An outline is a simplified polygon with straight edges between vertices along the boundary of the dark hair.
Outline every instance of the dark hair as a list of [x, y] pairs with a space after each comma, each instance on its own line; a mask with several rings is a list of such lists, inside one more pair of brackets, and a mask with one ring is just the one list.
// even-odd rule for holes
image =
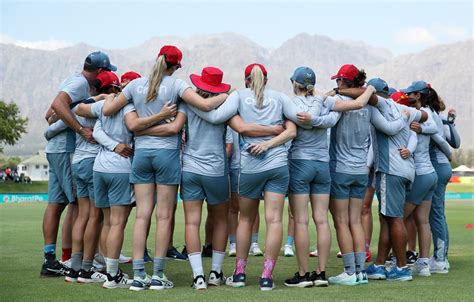
[[421, 97], [420, 100], [422, 107], [426, 107], [427, 106], [438, 114], [441, 110], [442, 106], [441, 102], [442, 102], [437, 93], [433, 88], [429, 87], [430, 88], [426, 88], [426, 93], [424, 92], [420, 92]]
[[361, 69], [353, 81], [343, 78], [344, 83], [350, 88], [359, 87], [361, 87], [365, 85], [365, 81], [367, 77], [365, 71], [362, 69]]
[[89, 72], [93, 72], [98, 70], [99, 68], [92, 66], [89, 64], [85, 63], [83, 69], [84, 70]]
[[201, 88], [196, 88], [196, 93], [202, 97], [204, 98], [208, 98], [218, 95], [217, 93], [212, 93], [199, 89]]

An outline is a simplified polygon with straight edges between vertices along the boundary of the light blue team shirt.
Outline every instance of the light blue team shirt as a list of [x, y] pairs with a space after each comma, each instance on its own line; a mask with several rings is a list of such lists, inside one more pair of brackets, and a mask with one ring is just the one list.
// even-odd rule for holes
[[297, 135], [293, 140], [289, 151], [288, 158], [291, 159], [314, 160], [325, 162], [329, 162], [329, 146], [327, 138], [327, 129], [333, 127], [338, 121], [341, 115], [339, 112], [329, 111], [328, 107], [324, 106], [322, 98], [311, 96], [296, 96], [291, 101], [296, 105], [298, 112], [308, 112], [313, 117], [320, 116], [317, 122], [313, 122], [313, 128], [307, 129], [298, 126]]
[[91, 113], [98, 118], [93, 131], [93, 135], [97, 142], [101, 144], [101, 147], [94, 163], [93, 170], [98, 172], [109, 173], [130, 173], [131, 169], [131, 158], [125, 158], [113, 151], [119, 143], [126, 144], [130, 146], [132, 145], [133, 135], [126, 126], [124, 119], [126, 114], [136, 110], [132, 104], [128, 104], [113, 116], [105, 116], [102, 111], [104, 103], [104, 100], [91, 105]]
[[[433, 140], [430, 144], [430, 158], [433, 163], [445, 164], [449, 164], [449, 160], [447, 156]], [[446, 139], [443, 123], [441, 116], [435, 112], [433, 112], [432, 116], [438, 130], [438, 134], [444, 139]]]
[[[214, 124], [224, 123], [234, 115], [239, 114], [245, 123], [254, 123], [267, 126], [282, 125], [285, 116], [294, 121], [297, 111], [296, 107], [287, 96], [279, 92], [266, 88], [264, 90], [263, 97], [264, 99], [261, 108], [256, 107], [255, 95], [251, 89], [247, 88], [241, 90], [235, 91], [229, 95], [225, 103], [216, 109], [209, 112], [204, 112], [192, 106], [187, 106], [193, 111], [202, 118]], [[284, 144], [271, 149], [259, 156], [255, 156], [246, 151], [246, 147], [250, 144], [258, 144], [269, 140], [275, 136], [251, 137], [240, 135], [239, 141], [240, 151], [240, 172], [247, 174], [253, 174], [262, 172], [281, 167], [287, 165], [287, 148]]]
[[[180, 79], [165, 75], [159, 87], [158, 97], [154, 100], [147, 102], [146, 99], [149, 85], [149, 81], [147, 77], [138, 78], [132, 81], [126, 86], [122, 92], [128, 101], [134, 104], [139, 117], [146, 117], [151, 116], [160, 112], [164, 104], [170, 101], [173, 104], [178, 104], [179, 102], [178, 98], [180, 98], [189, 85]], [[152, 136], [150, 135], [139, 136], [135, 138], [135, 149], [141, 149], [147, 148], [154, 149], [179, 149], [181, 141], [181, 134], [171, 136], [163, 137]]]
[[183, 151], [183, 159], [182, 170], [201, 175], [215, 177], [227, 175], [227, 161], [225, 145], [226, 133], [226, 124], [213, 124], [202, 119], [191, 110], [188, 107], [185, 103], [181, 103], [180, 105], [187, 116], [186, 137], [186, 144]]
[[[68, 94], [72, 101], [72, 104], [82, 101], [90, 97], [90, 87], [88, 82], [86, 78], [80, 72], [69, 77], [63, 81], [59, 87], [59, 92], [64, 92]], [[46, 153], [63, 153], [67, 152], [70, 153], [74, 152], [76, 135], [72, 129], [68, 128], [66, 130], [59, 133], [55, 136], [48, 140], [45, 150]]]
[[234, 130], [230, 127], [228, 125], [229, 132], [231, 133], [232, 137], [232, 145], [233, 143], [232, 149], [232, 153], [230, 161], [230, 168], [233, 169], [239, 169], [240, 167], [240, 154], [239, 137], [239, 133]]
[[[415, 163], [416, 175], [426, 175], [431, 173], [435, 171], [431, 162], [429, 152], [430, 139], [432, 135], [438, 135], [437, 127], [435, 133], [421, 133], [417, 134], [417, 146], [413, 154]], [[430, 123], [434, 123], [433, 116], [433, 112], [428, 108], [422, 108], [420, 109], [428, 114], [428, 120], [423, 124]]]

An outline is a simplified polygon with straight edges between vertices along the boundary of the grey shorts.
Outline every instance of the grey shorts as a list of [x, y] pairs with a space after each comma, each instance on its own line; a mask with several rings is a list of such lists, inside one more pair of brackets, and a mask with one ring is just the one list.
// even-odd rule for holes
[[46, 154], [49, 165], [48, 197], [48, 203], [65, 204], [72, 203], [76, 201], [75, 185], [73, 181], [71, 159], [72, 153], [48, 153]]
[[72, 165], [72, 170], [73, 176], [76, 184], [77, 198], [89, 198], [90, 200], [94, 200], [94, 196], [93, 173], [93, 167], [95, 158], [86, 158], [77, 163]]
[[424, 175], [417, 175], [412, 185], [412, 188], [409, 193], [407, 198], [407, 202], [415, 205], [419, 205], [425, 201], [431, 201], [438, 181], [438, 177], [435, 171], [431, 173]]
[[238, 183], [239, 173], [239, 169], [230, 169], [229, 175], [230, 181], [230, 189], [232, 193], [238, 193]]
[[331, 198], [338, 199], [345, 199], [354, 198], [363, 199], [367, 190], [368, 176], [367, 174], [350, 174], [335, 172], [331, 172]]
[[389, 217], [404, 218], [404, 210], [405, 202], [407, 195], [411, 188], [411, 181], [403, 177], [377, 172], [376, 175], [376, 187], [377, 197], [379, 201], [379, 213], [385, 216]]
[[143, 184], [152, 183], [164, 185], [179, 185], [181, 178], [181, 169], [180, 150], [174, 149], [136, 149], [132, 163], [132, 171], [130, 175], [130, 183], [137, 184]]
[[230, 190], [229, 177], [227, 174], [223, 176], [217, 177], [206, 176], [190, 172], [182, 171], [182, 180], [180, 190], [181, 199], [185, 202], [193, 200], [206, 200], [209, 205], [217, 205], [229, 201], [230, 195]]
[[329, 170], [329, 163], [320, 161], [312, 160], [291, 159], [289, 162], [290, 179], [289, 184], [289, 194], [329, 194], [331, 186], [331, 176]]
[[289, 170], [288, 166], [281, 167], [258, 173], [252, 174], [246, 174], [241, 172], [239, 176], [239, 195], [251, 199], [260, 199], [264, 192], [271, 192], [286, 195], [288, 190], [289, 180]]
[[95, 198], [95, 203], [97, 208], [108, 208], [113, 206], [132, 205], [131, 192], [131, 185], [129, 181], [129, 177], [130, 177], [128, 173], [106, 173], [94, 171], [93, 175]]

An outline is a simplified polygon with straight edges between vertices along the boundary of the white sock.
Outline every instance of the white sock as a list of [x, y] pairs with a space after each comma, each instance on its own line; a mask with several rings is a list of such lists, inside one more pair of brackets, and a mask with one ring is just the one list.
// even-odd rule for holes
[[200, 275], [204, 276], [202, 261], [201, 252], [196, 252], [198, 253], [193, 253], [188, 255], [189, 261], [191, 265], [193, 272], [193, 278], [195, 278]]
[[224, 252], [212, 250], [212, 268], [211, 270], [215, 271], [218, 273], [220, 273], [225, 254]]
[[107, 258], [106, 263], [106, 270], [108, 274], [112, 276], [116, 276], [118, 272], [119, 263], [119, 259], [115, 259]]

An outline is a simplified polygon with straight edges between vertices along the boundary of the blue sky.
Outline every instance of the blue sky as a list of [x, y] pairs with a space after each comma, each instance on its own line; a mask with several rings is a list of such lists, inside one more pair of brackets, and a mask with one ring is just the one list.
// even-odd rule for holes
[[0, 42], [9, 43], [36, 48], [51, 49], [80, 42], [103, 48], [124, 48], [137, 46], [155, 36], [173, 35], [187, 37], [196, 34], [205, 34], [221, 32], [235, 32], [245, 35], [262, 46], [275, 48], [288, 39], [302, 32], [325, 35], [338, 40], [360, 40], [370, 45], [389, 49], [395, 54], [415, 52], [437, 44], [448, 43], [473, 37], [473, 1], [447, 1], [443, 2], [423, 1], [287, 1], [187, 1], [181, 0], [165, 1], [23, 1], [1, 0], [1, 17]]

